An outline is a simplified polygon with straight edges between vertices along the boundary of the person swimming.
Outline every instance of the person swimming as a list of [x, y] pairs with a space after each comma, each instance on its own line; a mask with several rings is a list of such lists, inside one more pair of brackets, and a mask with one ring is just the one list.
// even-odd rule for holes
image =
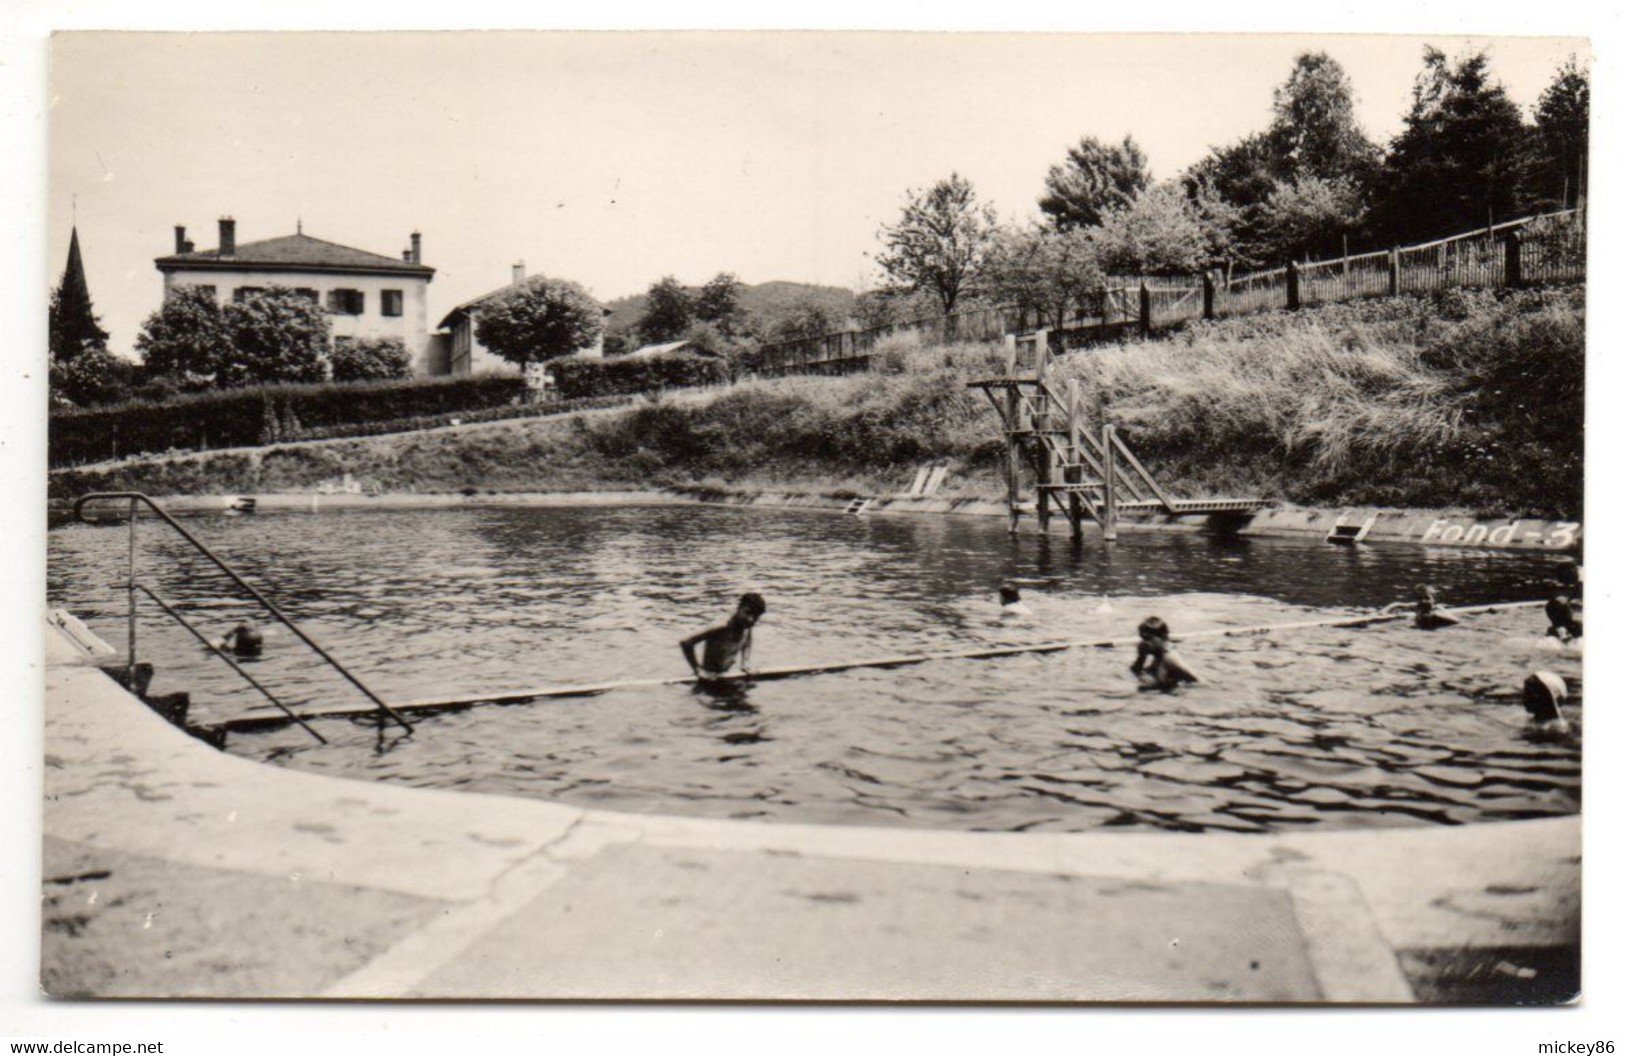
[[1183, 682], [1195, 683], [1199, 678], [1170, 650], [1170, 632], [1166, 623], [1158, 617], [1149, 617], [1138, 626], [1139, 639], [1136, 658], [1130, 670], [1142, 682], [1142, 689], [1170, 692]]
[[1556, 595], [1545, 604], [1545, 611], [1550, 625], [1546, 634], [1563, 642], [1573, 641], [1582, 637], [1583, 631], [1582, 621], [1575, 615], [1572, 601], [1568, 595]]
[[229, 651], [239, 658], [256, 658], [262, 655], [264, 635], [252, 622], [244, 621], [235, 626], [218, 644], [218, 648]]
[[[682, 640], [680, 646], [687, 662], [696, 677], [702, 679], [714, 678], [727, 672], [737, 657], [742, 673], [749, 674], [749, 659], [753, 628], [766, 611], [765, 601], [759, 593], [750, 592], [743, 595], [728, 622]], [[697, 661], [695, 653], [695, 646], [703, 644], [703, 652]]]
[[1560, 704], [1567, 699], [1568, 692], [1566, 683], [1562, 677], [1550, 671], [1535, 671], [1526, 678], [1523, 688], [1523, 706], [1529, 717], [1528, 729], [1531, 733], [1551, 735], [1567, 734], [1570, 730], [1569, 724], [1562, 714]]
[[1438, 604], [1434, 588], [1427, 585], [1419, 585], [1416, 590], [1415, 611], [1415, 626], [1421, 629], [1433, 630], [1460, 624], [1460, 618], [1450, 613]]
[[1013, 583], [1008, 582], [999, 587], [1000, 609], [1000, 617], [1023, 617], [1032, 615], [1032, 611], [1023, 601], [1019, 588]]

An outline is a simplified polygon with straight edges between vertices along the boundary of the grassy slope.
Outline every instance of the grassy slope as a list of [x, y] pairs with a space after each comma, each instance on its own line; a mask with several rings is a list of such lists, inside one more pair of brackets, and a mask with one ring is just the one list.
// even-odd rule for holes
[[[1583, 289], [1384, 300], [1196, 326], [1165, 339], [1084, 350], [1060, 360], [1057, 375], [1077, 375], [1153, 471], [1175, 494], [1259, 495], [1305, 503], [1461, 507], [1485, 512], [1579, 516], [1582, 484]], [[965, 389], [965, 378], [988, 372], [1003, 356], [995, 347], [957, 346], [886, 354], [877, 373], [839, 378], [791, 378], [745, 383], [711, 396], [658, 401], [623, 411], [462, 431], [375, 438], [53, 476], [53, 495], [115, 485], [163, 493], [299, 489], [348, 471], [387, 490], [564, 490], [659, 485], [869, 493], [900, 490], [923, 460], [951, 460], [950, 492], [998, 496], [1000, 445], [995, 416], [984, 397]]]

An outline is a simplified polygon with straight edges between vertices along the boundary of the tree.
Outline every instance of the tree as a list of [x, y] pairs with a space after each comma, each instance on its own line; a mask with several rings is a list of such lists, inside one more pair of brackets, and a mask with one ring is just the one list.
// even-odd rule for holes
[[403, 341], [397, 337], [367, 337], [355, 339], [336, 339], [330, 358], [332, 380], [339, 382], [409, 378], [412, 373], [411, 359]]
[[973, 186], [955, 172], [926, 191], [910, 190], [900, 218], [896, 224], [883, 226], [878, 234], [885, 247], [876, 262], [893, 281], [911, 292], [926, 291], [933, 295], [944, 316], [951, 313], [959, 299], [973, 287], [998, 219], [991, 206], [979, 204]]
[[1109, 212], [1093, 235], [1101, 266], [1111, 274], [1190, 274], [1217, 264], [1231, 256], [1230, 227], [1234, 220], [1234, 209], [1207, 193], [1193, 196], [1177, 183], [1167, 182], [1149, 188], [1128, 205]]
[[1572, 55], [1558, 69], [1554, 79], [1542, 93], [1535, 111], [1535, 134], [1537, 157], [1534, 175], [1537, 182], [1532, 189], [1543, 206], [1550, 205], [1566, 208], [1580, 200], [1585, 191], [1589, 135], [1589, 73], [1581, 69]]
[[1522, 206], [1521, 186], [1529, 138], [1517, 106], [1489, 76], [1487, 55], [1479, 50], [1452, 63], [1440, 50], [1430, 47], [1424, 51], [1423, 68], [1413, 87], [1411, 106], [1389, 152], [1382, 174], [1377, 222], [1390, 241], [1418, 240], [1456, 232], [1514, 217]]
[[646, 344], [665, 343], [679, 339], [694, 320], [694, 302], [685, 289], [673, 276], [666, 276], [649, 288], [644, 312], [636, 325], [638, 336]]
[[774, 324], [769, 337], [774, 341], [785, 341], [821, 337], [836, 330], [840, 321], [833, 316], [821, 301], [814, 297], [804, 295], [796, 300]]
[[1273, 168], [1285, 179], [1294, 181], [1305, 177], [1346, 181], [1357, 189], [1372, 176], [1378, 152], [1355, 120], [1353, 84], [1343, 67], [1323, 51], [1300, 53], [1287, 80], [1274, 91], [1272, 124], [1266, 137], [1274, 162]]
[[1130, 135], [1118, 145], [1107, 145], [1091, 135], [1069, 149], [1065, 161], [1050, 167], [1045, 180], [1046, 193], [1039, 201], [1040, 208], [1057, 228], [1098, 226], [1107, 212], [1126, 205], [1151, 184], [1151, 178], [1146, 157]]
[[291, 288], [270, 285], [224, 307], [221, 313], [224, 330], [230, 345], [230, 353], [217, 361], [214, 379], [216, 385], [228, 387], [281, 382], [316, 382], [326, 378], [331, 329], [328, 315], [319, 305]]
[[131, 394], [134, 381], [134, 365], [112, 354], [104, 347], [92, 344], [84, 347], [79, 354], [66, 361], [51, 361], [49, 373], [50, 390], [54, 399], [79, 406], [112, 403], [127, 399]]
[[1105, 279], [1093, 233], [1081, 228], [1062, 230], [1030, 228], [1001, 231], [989, 255], [986, 267], [992, 292], [1002, 302], [1041, 313], [1050, 327], [1061, 327], [1070, 311], [1092, 303], [1105, 288]]
[[1185, 172], [1183, 179], [1187, 195], [1194, 200], [1205, 198], [1225, 202], [1234, 215], [1230, 230], [1233, 258], [1239, 263], [1251, 263], [1268, 259], [1266, 205], [1285, 175], [1266, 133], [1258, 133], [1247, 137], [1230, 146], [1215, 149]]
[[476, 339], [494, 354], [521, 367], [554, 359], [595, 344], [603, 331], [602, 308], [576, 283], [537, 275], [502, 291], [480, 305], [475, 330]]
[[1265, 243], [1261, 248], [1266, 259], [1273, 261], [1333, 256], [1340, 253], [1344, 237], [1361, 223], [1364, 213], [1359, 193], [1348, 178], [1325, 179], [1304, 175], [1295, 181], [1277, 184], [1263, 210]]
[[740, 302], [743, 286], [734, 273], [723, 272], [718, 274], [702, 287], [694, 303], [694, 318], [701, 322], [712, 324], [723, 337], [731, 338], [749, 330], [746, 314]]
[[62, 278], [52, 294], [48, 318], [48, 346], [50, 362], [64, 366], [88, 349], [106, 351], [108, 333], [101, 328], [93, 307], [84, 270], [76, 228], [72, 231], [66, 264]]
[[135, 349], [141, 355], [148, 375], [172, 377], [184, 388], [200, 388], [212, 382], [221, 362], [230, 358], [231, 345], [215, 294], [201, 286], [179, 285], [170, 289], [160, 307], [145, 320], [135, 342]]

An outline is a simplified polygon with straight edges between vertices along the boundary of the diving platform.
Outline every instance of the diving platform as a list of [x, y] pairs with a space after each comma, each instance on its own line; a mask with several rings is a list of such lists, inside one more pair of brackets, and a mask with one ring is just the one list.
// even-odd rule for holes
[[[1067, 380], [1064, 395], [1056, 391], [1047, 375], [1051, 359], [1045, 330], [1032, 335], [1008, 338], [1005, 370], [999, 375], [970, 381], [967, 387], [983, 391], [999, 415], [1006, 442], [1006, 475], [1011, 532], [1016, 532], [1021, 514], [1034, 511], [1041, 529], [1047, 530], [1052, 511], [1067, 517], [1077, 537], [1087, 520], [1099, 524], [1106, 539], [1116, 539], [1119, 517], [1138, 514], [1247, 516], [1263, 506], [1263, 500], [1248, 498], [1178, 499], [1164, 490], [1108, 422], [1095, 427], [1086, 420], [1081, 389], [1075, 377]], [[1036, 477], [1034, 502], [1023, 500], [1021, 467], [1025, 463]], [[1030, 351], [1031, 366], [1020, 363], [1023, 351]]]

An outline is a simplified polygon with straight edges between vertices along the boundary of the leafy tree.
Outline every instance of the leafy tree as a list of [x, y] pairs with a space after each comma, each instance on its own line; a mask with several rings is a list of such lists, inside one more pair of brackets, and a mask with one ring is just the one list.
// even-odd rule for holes
[[1323, 180], [1343, 180], [1357, 189], [1372, 176], [1379, 153], [1355, 120], [1353, 84], [1343, 67], [1323, 51], [1300, 53], [1286, 82], [1274, 90], [1272, 124], [1266, 137], [1274, 163], [1272, 167], [1288, 181], [1311, 177]]
[[879, 235], [885, 247], [876, 262], [894, 282], [911, 292], [926, 291], [933, 296], [944, 315], [951, 313], [962, 296], [972, 289], [998, 220], [991, 206], [979, 204], [973, 186], [955, 172], [926, 191], [910, 190], [898, 223], [881, 227]]
[[269, 286], [221, 309], [222, 322], [232, 351], [217, 361], [214, 379], [217, 386], [229, 387], [278, 382], [307, 382], [324, 380], [327, 372], [327, 354], [331, 339], [329, 316], [320, 306], [288, 287]]
[[50, 364], [49, 379], [52, 396], [58, 402], [64, 401], [79, 406], [119, 402], [130, 396], [134, 379], [135, 366], [113, 355], [102, 345], [88, 344], [72, 358], [65, 361], [55, 360]]
[[679, 339], [694, 320], [695, 303], [682, 285], [673, 276], [666, 276], [649, 288], [644, 312], [636, 325], [638, 336], [645, 344], [664, 343]]
[[141, 355], [147, 374], [173, 378], [185, 388], [197, 388], [209, 385], [224, 360], [230, 358], [231, 346], [215, 294], [201, 286], [179, 285], [169, 290], [161, 306], [145, 320], [135, 342], [135, 349]]
[[841, 322], [815, 297], [803, 296], [796, 301], [778, 318], [769, 334], [772, 341], [784, 341], [820, 337], [836, 330]]
[[606, 327], [603, 339], [603, 348], [605, 357], [615, 357], [623, 355], [633, 350], [628, 335], [625, 331], [611, 330]]
[[1263, 210], [1265, 245], [1261, 247], [1267, 259], [1274, 261], [1312, 257], [1329, 257], [1340, 253], [1344, 236], [1357, 229], [1364, 215], [1359, 193], [1348, 178], [1325, 179], [1305, 175], [1295, 181], [1277, 184]]
[[1062, 230], [1032, 228], [1001, 231], [989, 255], [987, 269], [991, 290], [1001, 302], [1042, 313], [1049, 326], [1061, 327], [1069, 311], [1092, 303], [1105, 288], [1105, 274], [1099, 263], [1099, 251], [1091, 232], [1081, 228]]
[[1565, 208], [1579, 201], [1585, 190], [1589, 136], [1589, 73], [1578, 66], [1574, 57], [1570, 56], [1541, 95], [1535, 111], [1535, 125], [1537, 157], [1534, 190], [1541, 204]]
[[1125, 137], [1121, 144], [1105, 144], [1094, 137], [1086, 137], [1069, 150], [1065, 161], [1050, 167], [1045, 180], [1046, 194], [1039, 199], [1040, 208], [1057, 228], [1098, 226], [1108, 211], [1125, 206], [1150, 185], [1151, 179], [1146, 156], [1130, 135]]
[[498, 356], [521, 367], [554, 359], [595, 344], [603, 331], [602, 308], [576, 283], [536, 275], [497, 294], [480, 305], [474, 334], [481, 344]]
[[1529, 138], [1518, 108], [1500, 84], [1491, 82], [1486, 54], [1481, 50], [1451, 62], [1441, 51], [1428, 46], [1413, 89], [1411, 107], [1387, 157], [1382, 175], [1378, 224], [1391, 241], [1416, 240], [1455, 232], [1515, 216], [1522, 205], [1520, 190]]
[[88, 349], [106, 351], [108, 333], [101, 328], [92, 304], [75, 228], [72, 234], [66, 265], [62, 278], [52, 294], [49, 309], [48, 324], [49, 358], [52, 363], [66, 365]]
[[402, 339], [395, 337], [366, 337], [352, 340], [336, 339], [330, 358], [332, 380], [342, 382], [409, 378], [412, 373], [411, 358]]
[[1093, 235], [1101, 266], [1111, 274], [1189, 274], [1213, 266], [1231, 256], [1230, 227], [1234, 221], [1234, 210], [1217, 198], [1206, 194], [1190, 195], [1178, 183], [1166, 182], [1149, 188], [1128, 205], [1109, 212]]
[[1268, 258], [1267, 203], [1285, 176], [1280, 158], [1276, 154], [1266, 133], [1258, 133], [1247, 137], [1230, 146], [1215, 149], [1185, 172], [1183, 180], [1187, 194], [1193, 199], [1219, 200], [1227, 204], [1234, 215], [1229, 232], [1233, 243], [1232, 255], [1237, 263], [1254, 263]]
[[740, 301], [742, 284], [734, 273], [724, 272], [718, 274], [702, 287], [694, 303], [694, 318], [698, 321], [711, 324], [725, 337], [732, 337], [745, 332], [749, 329], [749, 321]]

